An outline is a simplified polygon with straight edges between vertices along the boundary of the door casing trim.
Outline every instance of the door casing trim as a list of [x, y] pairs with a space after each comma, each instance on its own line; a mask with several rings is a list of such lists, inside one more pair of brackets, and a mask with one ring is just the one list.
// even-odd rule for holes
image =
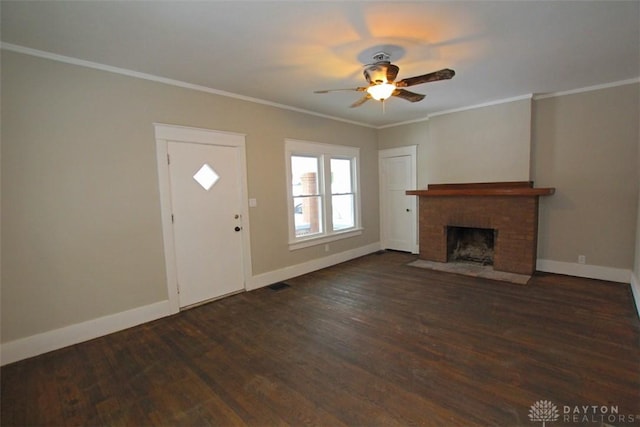
[[178, 290], [175, 244], [173, 232], [169, 167], [168, 162], [168, 142], [189, 143], [234, 147], [239, 150], [240, 162], [241, 195], [242, 239], [243, 287], [247, 290], [247, 280], [252, 277], [248, 194], [246, 160], [246, 145], [245, 134], [159, 123], [154, 123], [160, 201], [166, 275], [169, 306], [172, 314], [180, 312], [180, 304]]
[[[388, 236], [386, 236], [385, 221], [388, 221], [386, 214], [383, 209], [386, 198], [384, 191], [382, 167], [383, 159], [388, 158], [404, 156], [410, 156], [413, 173], [411, 177], [413, 188], [417, 188], [417, 145], [412, 145], [386, 149], [380, 149], [378, 152], [379, 163], [378, 167], [379, 175], [379, 182], [380, 218], [380, 239], [382, 248], [386, 248]], [[412, 209], [415, 214], [416, 220], [412, 227], [412, 234], [414, 241], [412, 245], [412, 253], [416, 254], [419, 253], [417, 214], [417, 197], [413, 197], [415, 199], [412, 203]]]

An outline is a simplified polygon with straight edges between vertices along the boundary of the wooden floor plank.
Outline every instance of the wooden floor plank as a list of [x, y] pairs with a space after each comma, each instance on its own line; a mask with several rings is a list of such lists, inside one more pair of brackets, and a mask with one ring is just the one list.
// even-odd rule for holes
[[[414, 255], [389, 251], [364, 257], [286, 281], [291, 286], [278, 291], [266, 288], [233, 296], [150, 323], [0, 368], [2, 426], [61, 425], [139, 426], [143, 425], [246, 426], [348, 426], [361, 425], [532, 426], [527, 413], [537, 400], [549, 400], [558, 406], [614, 405], [625, 418], [609, 425], [640, 425], [640, 325], [629, 285], [538, 272], [526, 286], [409, 267]], [[552, 426], [584, 425], [560, 417]]]

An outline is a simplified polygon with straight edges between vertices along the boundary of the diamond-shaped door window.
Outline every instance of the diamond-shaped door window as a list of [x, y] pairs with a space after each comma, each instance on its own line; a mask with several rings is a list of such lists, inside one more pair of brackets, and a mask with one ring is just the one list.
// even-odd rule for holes
[[205, 163], [198, 171], [193, 177], [204, 189], [208, 191], [218, 180], [219, 178], [218, 174], [207, 164]]

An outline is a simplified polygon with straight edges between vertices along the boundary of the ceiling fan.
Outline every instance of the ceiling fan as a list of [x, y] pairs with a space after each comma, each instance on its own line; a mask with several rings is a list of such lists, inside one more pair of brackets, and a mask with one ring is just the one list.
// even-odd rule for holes
[[399, 67], [390, 63], [390, 55], [384, 52], [379, 52], [373, 55], [374, 63], [365, 65], [363, 73], [369, 85], [365, 87], [361, 87], [346, 89], [318, 90], [313, 93], [326, 93], [338, 91], [351, 91], [366, 92], [365, 95], [351, 105], [351, 108], [357, 107], [363, 104], [370, 99], [378, 100], [383, 102], [391, 96], [395, 96], [411, 102], [418, 102], [425, 98], [425, 95], [409, 91], [403, 88], [420, 84], [442, 80], [450, 79], [455, 75], [455, 71], [450, 69], [444, 69], [430, 73], [413, 77], [403, 79], [396, 82], [395, 79], [399, 71]]

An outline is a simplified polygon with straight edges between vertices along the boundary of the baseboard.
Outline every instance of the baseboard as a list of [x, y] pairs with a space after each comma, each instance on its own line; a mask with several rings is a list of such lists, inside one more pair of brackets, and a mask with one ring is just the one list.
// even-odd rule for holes
[[631, 277], [631, 288], [632, 292], [635, 302], [636, 309], [638, 313], [639, 318], [640, 316], [640, 279], [636, 274], [632, 274]]
[[[148, 305], [27, 337], [5, 343], [0, 346], [0, 365], [4, 365], [32, 357], [152, 321], [173, 314], [169, 301], [162, 301]], [[380, 241], [372, 244], [262, 274], [251, 277], [246, 286], [247, 291], [253, 290], [366, 255], [380, 250]], [[541, 271], [627, 283], [631, 283], [631, 288], [640, 317], [640, 279], [629, 270], [598, 266], [586, 265], [538, 259], [537, 269]]]
[[592, 265], [564, 262], [549, 260], [537, 259], [537, 270], [541, 271], [574, 276], [604, 280], [625, 283], [630, 283], [632, 274], [631, 270]]
[[[93, 339], [174, 314], [169, 301], [167, 300], [72, 325], [4, 343], [0, 347], [0, 365], [4, 365]], [[278, 282], [343, 262], [378, 251], [380, 247], [380, 242], [303, 263], [251, 277], [246, 286], [247, 291], [257, 289]]]
[[381, 247], [380, 242], [376, 242], [365, 246], [334, 254], [321, 258], [276, 270], [251, 277], [246, 286], [247, 291], [253, 290], [318, 270], [378, 251]]
[[80, 323], [4, 343], [0, 346], [0, 365], [4, 365], [32, 357], [122, 330], [161, 318], [173, 314], [168, 300], [159, 302]]

